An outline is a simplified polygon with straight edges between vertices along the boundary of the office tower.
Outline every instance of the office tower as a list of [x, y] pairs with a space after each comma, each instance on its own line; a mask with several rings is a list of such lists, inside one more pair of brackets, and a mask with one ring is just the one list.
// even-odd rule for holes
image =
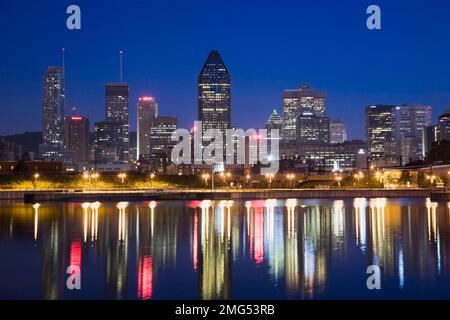
[[330, 142], [330, 133], [329, 135], [330, 123], [328, 117], [322, 116], [318, 116], [314, 115], [311, 111], [306, 111], [297, 117], [296, 123], [297, 133], [297, 145], [307, 144], [311, 144], [328, 145]]
[[44, 77], [43, 83], [42, 120], [43, 127], [42, 129], [43, 141], [40, 147], [40, 156], [45, 160], [59, 160], [62, 158], [63, 144], [63, 138], [65, 103], [64, 72], [63, 68], [59, 67], [49, 67]]
[[449, 140], [450, 142], [450, 109], [447, 109], [444, 114], [440, 115], [438, 118], [437, 128], [438, 132], [438, 140]]
[[150, 150], [148, 159], [150, 162], [152, 170], [157, 170], [155, 171], [161, 172], [165, 171], [166, 166], [171, 165], [171, 151], [175, 143], [171, 141], [171, 136], [173, 132], [177, 129], [177, 117], [160, 116], [152, 119], [150, 124], [149, 137], [149, 144]]
[[64, 148], [66, 151], [70, 151], [74, 152], [74, 162], [77, 164], [81, 162], [89, 162], [89, 119], [78, 115], [73, 115], [65, 118], [64, 129]]
[[163, 152], [170, 154], [172, 148], [174, 144], [171, 140], [171, 136], [173, 131], [177, 129], [177, 117], [161, 116], [152, 119], [150, 123], [149, 138], [150, 155]]
[[365, 108], [365, 117], [366, 139], [368, 147], [368, 153], [370, 158], [374, 160], [378, 158], [395, 157], [395, 134], [394, 130], [395, 126], [395, 111], [394, 113], [395, 106], [391, 105], [372, 105]]
[[281, 130], [282, 126], [282, 120], [275, 109], [274, 109], [268, 120], [266, 124], [266, 129], [269, 130], [276, 129]]
[[142, 96], [144, 97], [139, 97], [137, 107], [137, 159], [139, 159], [143, 156], [150, 154], [150, 124], [153, 118], [158, 116], [157, 104], [154, 98], [147, 96]]
[[407, 105], [400, 105], [395, 107], [395, 113], [396, 111], [395, 119], [396, 126], [395, 133], [397, 141], [400, 141], [399, 145], [400, 147], [400, 153], [403, 165], [413, 161], [424, 159], [423, 134], [425, 128], [431, 125], [432, 121], [432, 110], [431, 106]]
[[330, 143], [333, 144], [339, 144], [344, 143], [347, 139], [347, 133], [345, 124], [339, 119], [337, 120], [331, 120], [330, 123]]
[[[111, 141], [112, 145], [114, 145], [120, 161], [127, 162], [129, 161], [129, 88], [127, 83], [110, 83], [105, 85], [105, 120], [109, 123], [113, 123], [117, 124], [110, 127], [115, 131], [108, 134], [115, 140]], [[119, 136], [117, 136], [117, 132], [121, 132]], [[120, 131], [116, 129], [120, 127]]]
[[94, 124], [95, 128], [95, 140], [94, 144], [95, 150], [95, 162], [110, 162], [123, 161], [123, 145], [127, 144], [129, 143], [122, 140], [124, 139], [128, 139], [128, 127], [125, 123], [119, 122], [114, 122], [102, 121]]
[[423, 137], [425, 128], [431, 125], [431, 106], [401, 105], [373, 105], [366, 107], [365, 111], [366, 115], [366, 137], [368, 145], [369, 157], [371, 160], [384, 159], [384, 165], [402, 164], [403, 165], [412, 161], [423, 159], [424, 154]]
[[198, 120], [202, 122], [202, 130], [204, 141], [211, 141], [212, 135], [205, 135], [205, 131], [209, 129], [219, 129], [225, 135], [227, 129], [231, 129], [231, 77], [218, 51], [211, 51], [198, 77], [197, 89], [198, 91]]
[[323, 117], [326, 113], [326, 96], [324, 92], [311, 89], [307, 84], [302, 84], [297, 90], [285, 90], [283, 94], [283, 120], [282, 137], [285, 142], [292, 142], [296, 140], [296, 121], [298, 116], [304, 113], [311, 113], [318, 117]]

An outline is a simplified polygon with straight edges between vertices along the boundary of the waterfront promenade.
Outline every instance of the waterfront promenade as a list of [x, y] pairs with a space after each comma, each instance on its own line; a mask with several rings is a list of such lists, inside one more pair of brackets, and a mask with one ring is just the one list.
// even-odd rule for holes
[[387, 198], [418, 197], [435, 197], [439, 200], [444, 201], [449, 201], [449, 192], [442, 191], [438, 192], [427, 189], [352, 189], [335, 188], [331, 189], [218, 189], [213, 191], [206, 189], [157, 189], [135, 190], [123, 189], [125, 190], [22, 190], [0, 191], [0, 200], [10, 200], [23, 201], [28, 203], [60, 201], [65, 202], [116, 201], [135, 201], [158, 200], [202, 200], [206, 199], [213, 200], [270, 199], [271, 198], [283, 199], [294, 198], [302, 199], [339, 198], [355, 198], [359, 197], [368, 198], [372, 198], [383, 197]]

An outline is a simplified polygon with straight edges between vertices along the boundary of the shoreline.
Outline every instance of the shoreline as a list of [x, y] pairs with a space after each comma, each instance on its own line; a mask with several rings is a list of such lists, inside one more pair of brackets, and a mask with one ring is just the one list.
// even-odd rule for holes
[[163, 190], [159, 189], [157, 190], [83, 190], [44, 190], [40, 191], [28, 190], [16, 190], [0, 191], [0, 201], [12, 201], [10, 200], [22, 201], [26, 203], [47, 202], [78, 202], [107, 201], [185, 200], [239, 200], [262, 199], [286, 199], [293, 198], [304, 199], [337, 198], [423, 198], [429, 197], [438, 201], [450, 201], [450, 192], [442, 190], [416, 189], [262, 189], [240, 190], [229, 190], [221, 189], [213, 191], [202, 189], [185, 189]]

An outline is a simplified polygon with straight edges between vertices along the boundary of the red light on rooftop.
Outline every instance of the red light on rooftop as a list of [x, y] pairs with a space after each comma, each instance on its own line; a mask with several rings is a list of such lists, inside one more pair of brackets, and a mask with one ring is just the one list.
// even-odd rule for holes
[[82, 117], [76, 116], [72, 116], [71, 119], [74, 120], [82, 120]]
[[144, 97], [139, 97], [139, 101], [153, 101], [154, 98], [150, 96], [142, 96]]

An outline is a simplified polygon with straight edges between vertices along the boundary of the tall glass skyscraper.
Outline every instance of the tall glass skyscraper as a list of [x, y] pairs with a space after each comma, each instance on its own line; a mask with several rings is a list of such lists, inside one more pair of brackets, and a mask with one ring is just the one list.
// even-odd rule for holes
[[42, 130], [43, 138], [43, 142], [40, 146], [40, 156], [45, 160], [61, 160], [63, 150], [65, 103], [64, 72], [63, 67], [49, 67], [44, 77], [43, 84], [42, 117], [42, 122], [43, 126]]
[[205, 131], [209, 129], [219, 129], [224, 135], [227, 129], [231, 129], [231, 77], [218, 51], [211, 51], [198, 77], [198, 82], [197, 86], [198, 94], [198, 120], [202, 121], [202, 130], [204, 141], [210, 141], [212, 137], [209, 135], [205, 135]]
[[137, 111], [137, 159], [141, 159], [142, 156], [150, 156], [150, 125], [153, 118], [158, 117], [158, 106], [155, 101], [154, 97], [147, 96], [143, 96], [138, 98]]
[[[105, 115], [106, 123], [115, 124], [111, 126], [111, 137], [115, 137], [115, 140], [110, 142], [116, 149], [120, 161], [129, 162], [129, 88], [127, 83], [110, 83], [105, 85]], [[117, 130], [118, 124], [122, 127], [118, 136], [114, 134]]]

